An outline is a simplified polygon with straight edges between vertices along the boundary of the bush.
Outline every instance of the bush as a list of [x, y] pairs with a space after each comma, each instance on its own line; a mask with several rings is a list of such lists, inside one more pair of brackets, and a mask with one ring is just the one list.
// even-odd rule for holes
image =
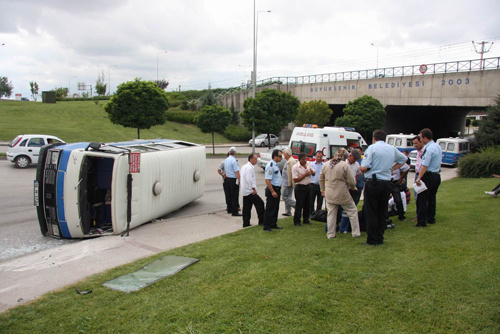
[[472, 178], [487, 177], [491, 177], [492, 174], [500, 174], [500, 146], [495, 146], [482, 149], [477, 153], [472, 153], [460, 159], [458, 165], [458, 172], [459, 176], [464, 177]]
[[169, 122], [170, 121], [187, 124], [195, 124], [195, 123], [194, 119], [197, 114], [198, 113], [190, 112], [171, 112], [167, 111], [166, 114], [166, 118]]
[[223, 136], [232, 141], [238, 142], [241, 141], [247, 141], [251, 139], [252, 137], [252, 132], [245, 128], [241, 126], [231, 125], [229, 125], [224, 132]]

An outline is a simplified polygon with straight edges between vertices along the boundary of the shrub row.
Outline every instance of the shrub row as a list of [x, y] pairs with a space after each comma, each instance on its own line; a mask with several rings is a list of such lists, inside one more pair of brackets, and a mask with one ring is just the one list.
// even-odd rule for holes
[[238, 142], [251, 140], [252, 136], [252, 132], [247, 129], [241, 126], [231, 125], [229, 125], [226, 129], [223, 134], [223, 136], [232, 141]]
[[166, 118], [169, 122], [170, 121], [187, 124], [195, 124], [195, 117], [198, 113], [190, 112], [175, 112], [167, 111], [166, 114]]
[[494, 146], [496, 147], [491, 147], [480, 149], [479, 152], [469, 154], [459, 160], [458, 169], [458, 173], [460, 177], [476, 178], [483, 177], [491, 177], [492, 174], [500, 174], [500, 146]]
[[80, 101], [99, 101], [103, 100], [103, 101], [112, 99], [111, 98], [111, 96], [95, 96], [91, 98], [80, 97], [70, 98], [66, 98], [57, 99], [55, 100], [65, 102]]

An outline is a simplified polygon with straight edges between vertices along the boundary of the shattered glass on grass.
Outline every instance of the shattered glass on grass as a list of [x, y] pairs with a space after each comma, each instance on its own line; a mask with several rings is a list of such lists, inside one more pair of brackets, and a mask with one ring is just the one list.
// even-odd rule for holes
[[104, 283], [104, 285], [114, 290], [117, 290], [125, 292], [130, 292], [137, 291], [159, 280], [172, 275], [180, 271], [190, 265], [199, 261], [199, 259], [190, 258], [179, 256], [168, 255], [149, 264], [135, 272], [125, 275], [116, 278]]

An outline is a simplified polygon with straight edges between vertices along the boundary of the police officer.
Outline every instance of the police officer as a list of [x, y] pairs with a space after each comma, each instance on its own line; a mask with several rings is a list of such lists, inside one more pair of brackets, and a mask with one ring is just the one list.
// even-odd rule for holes
[[391, 185], [390, 183], [392, 171], [402, 166], [406, 162], [407, 157], [394, 147], [385, 143], [387, 134], [381, 130], [376, 130], [373, 134], [373, 144], [369, 146], [365, 152], [365, 156], [360, 168], [365, 177], [365, 186], [363, 211], [365, 215], [367, 238], [366, 244], [371, 245], [379, 245], [384, 243], [384, 234], [386, 227], [386, 218]]
[[239, 204], [239, 197], [240, 169], [238, 163], [236, 159], [236, 147], [231, 147], [229, 152], [229, 156], [224, 160], [224, 167], [226, 174], [225, 180], [227, 184], [229, 195], [230, 204], [228, 212], [230, 212], [234, 216], [243, 216], [238, 212]]
[[441, 182], [440, 171], [442, 155], [442, 151], [439, 145], [434, 142], [433, 138], [433, 134], [431, 130], [427, 128], [420, 131], [420, 137], [423, 144], [425, 145], [423, 150], [419, 175], [416, 180], [415, 183], [420, 186], [423, 181], [426, 185], [427, 189], [417, 195], [417, 217], [418, 221], [416, 227], [425, 227], [429, 224], [435, 224], [436, 202], [436, 195]]
[[272, 160], [266, 165], [265, 172], [265, 177], [266, 187], [265, 191], [266, 201], [266, 208], [264, 214], [264, 225], [263, 230], [271, 233], [273, 229], [283, 229], [277, 226], [277, 221], [281, 192], [281, 173], [278, 164], [283, 158], [281, 150], [274, 150], [272, 153]]

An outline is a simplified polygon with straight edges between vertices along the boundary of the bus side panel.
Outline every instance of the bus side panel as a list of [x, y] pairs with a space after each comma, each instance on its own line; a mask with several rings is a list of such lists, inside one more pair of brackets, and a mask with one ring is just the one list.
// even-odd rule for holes
[[[165, 215], [180, 208], [203, 195], [205, 180], [204, 176], [206, 155], [204, 146], [179, 149], [141, 154], [141, 160], [140, 173], [133, 173], [132, 190], [132, 211], [130, 229]], [[115, 183], [115, 176], [113, 182], [114, 195], [112, 202], [113, 233], [120, 233], [126, 230], [126, 210], [127, 194], [125, 182], [117, 181], [122, 184]], [[126, 179], [128, 164], [126, 157], [121, 157], [115, 169], [115, 175], [120, 179]], [[153, 192], [154, 186], [158, 181], [163, 190], [157, 196]], [[194, 182], [194, 176], [195, 171], [200, 171], [201, 180]]]

